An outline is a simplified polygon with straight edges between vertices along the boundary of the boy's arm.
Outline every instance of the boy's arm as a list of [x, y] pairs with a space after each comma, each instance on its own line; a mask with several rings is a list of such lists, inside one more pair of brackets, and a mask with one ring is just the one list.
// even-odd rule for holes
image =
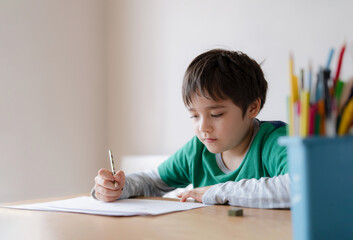
[[206, 204], [227, 204], [237, 206], [256, 208], [290, 208], [290, 179], [288, 174], [271, 177], [265, 177], [258, 179], [243, 179], [237, 182], [230, 181], [214, 185], [206, 191], [202, 198], [202, 202]]
[[[162, 196], [167, 193], [175, 189], [175, 188], [168, 185], [162, 180], [159, 174], [157, 169], [153, 169], [148, 171], [130, 174], [127, 174], [124, 187], [123, 192], [119, 199], [125, 199], [130, 197], [143, 196]], [[96, 199], [94, 187], [91, 192], [91, 196]]]
[[286, 127], [282, 126], [274, 130], [267, 138], [262, 148], [262, 162], [270, 177], [263, 177], [259, 179], [243, 179], [237, 182], [230, 181], [228, 182], [215, 185], [209, 189], [204, 195], [202, 201], [207, 204], [223, 204], [227, 203], [231, 205], [260, 208], [290, 208], [290, 180], [288, 172], [287, 153], [285, 147], [277, 145], [278, 137], [286, 135]]
[[[164, 194], [173, 190], [177, 187], [187, 187], [190, 183], [189, 176], [188, 172], [189, 162], [187, 161], [190, 150], [195, 148], [195, 144], [202, 145], [198, 141], [196, 136], [186, 144], [174, 154], [169, 158], [158, 166], [158, 169], [156, 169], [144, 172], [130, 174], [126, 176], [125, 183], [122, 194], [119, 199], [123, 199], [136, 196], [163, 196]], [[92, 197], [96, 199], [94, 187], [91, 192]]]

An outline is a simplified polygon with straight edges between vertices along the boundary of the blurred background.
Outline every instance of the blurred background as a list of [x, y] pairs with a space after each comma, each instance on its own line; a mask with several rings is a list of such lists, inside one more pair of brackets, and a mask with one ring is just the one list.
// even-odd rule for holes
[[267, 102], [259, 116], [260, 120], [278, 120], [287, 121], [286, 98], [289, 93], [288, 57], [290, 52], [294, 54], [296, 74], [311, 61], [315, 73], [320, 65], [325, 65], [331, 46], [336, 50], [331, 65], [335, 72], [340, 47], [346, 41], [347, 47], [341, 74], [341, 79], [346, 80], [353, 75], [353, 33], [351, 28], [353, 21], [353, 1], [338, 1], [320, 0], [305, 1], [217, 0], [147, 0], [0, 0], [0, 202], [76, 194], [89, 192], [99, 168], [109, 168], [108, 149], [112, 149], [118, 166], [132, 171], [156, 165], [183, 145], [193, 136], [189, 115], [184, 107], [181, 96], [181, 85], [184, 72], [193, 58], [205, 51], [215, 48], [222, 48], [243, 51], [262, 65], [269, 87]]

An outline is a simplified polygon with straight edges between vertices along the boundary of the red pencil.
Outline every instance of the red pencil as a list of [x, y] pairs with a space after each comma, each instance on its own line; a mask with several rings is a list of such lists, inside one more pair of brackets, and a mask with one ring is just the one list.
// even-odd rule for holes
[[315, 131], [314, 128], [315, 130], [315, 117], [317, 113], [317, 106], [316, 104], [312, 104], [310, 107], [309, 118], [309, 136], [310, 136], [314, 135]]
[[346, 47], [346, 44], [344, 44], [342, 48], [340, 53], [339, 60], [336, 73], [334, 80], [334, 85], [335, 87], [336, 83], [338, 80], [341, 68], [343, 57]]

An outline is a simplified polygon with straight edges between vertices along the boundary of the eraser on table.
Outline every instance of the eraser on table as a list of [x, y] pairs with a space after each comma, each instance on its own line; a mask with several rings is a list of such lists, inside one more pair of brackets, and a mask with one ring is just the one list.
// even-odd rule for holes
[[239, 208], [230, 208], [228, 211], [228, 216], [243, 216], [243, 209]]

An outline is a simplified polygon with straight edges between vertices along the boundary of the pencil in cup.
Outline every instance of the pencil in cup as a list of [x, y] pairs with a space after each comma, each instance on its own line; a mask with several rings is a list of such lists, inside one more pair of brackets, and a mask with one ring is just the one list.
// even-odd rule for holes
[[[111, 150], [109, 148], [108, 153], [109, 151], [109, 157], [110, 161], [111, 169], [113, 176], [115, 176], [115, 169], [113, 157]], [[114, 180], [114, 185], [116, 189], [118, 186], [118, 184], [116, 180]]]

